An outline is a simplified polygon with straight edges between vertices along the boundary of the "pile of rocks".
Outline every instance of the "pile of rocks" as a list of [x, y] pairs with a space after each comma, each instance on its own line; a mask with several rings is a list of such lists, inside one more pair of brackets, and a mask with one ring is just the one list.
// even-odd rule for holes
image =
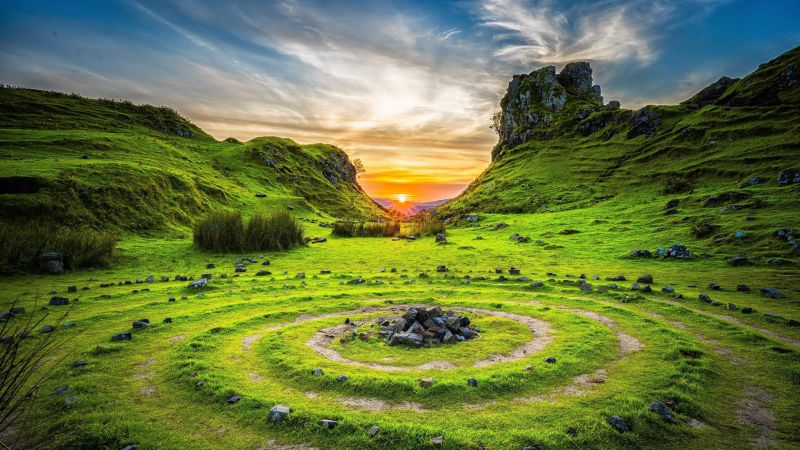
[[480, 330], [476, 327], [470, 325], [470, 319], [459, 315], [451, 311], [443, 312], [440, 307], [436, 306], [428, 309], [411, 307], [401, 317], [393, 319], [387, 318], [379, 318], [378, 323], [380, 327], [379, 335], [384, 338], [388, 345], [404, 344], [419, 347], [426, 345], [448, 343], [454, 343], [478, 337]]

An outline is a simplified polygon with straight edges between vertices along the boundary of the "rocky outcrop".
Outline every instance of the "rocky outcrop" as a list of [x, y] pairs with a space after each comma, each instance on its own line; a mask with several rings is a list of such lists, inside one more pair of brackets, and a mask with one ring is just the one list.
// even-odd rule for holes
[[603, 101], [599, 85], [592, 85], [592, 70], [588, 62], [574, 62], [566, 65], [560, 73], [556, 73], [555, 66], [548, 66], [534, 71], [528, 74], [514, 75], [501, 102], [501, 111], [494, 125], [499, 137], [499, 141], [493, 152], [494, 158], [503, 146], [513, 147], [533, 138], [549, 139], [553, 137], [552, 127], [559, 118], [567, 113], [568, 103], [574, 103], [585, 111], [592, 112], [585, 107], [601, 107]]
[[689, 99], [681, 103], [698, 107], [701, 107], [713, 103], [721, 97], [730, 86], [740, 80], [738, 78], [734, 79], [724, 76], [720, 78], [720, 79], [699, 91], [699, 92]]

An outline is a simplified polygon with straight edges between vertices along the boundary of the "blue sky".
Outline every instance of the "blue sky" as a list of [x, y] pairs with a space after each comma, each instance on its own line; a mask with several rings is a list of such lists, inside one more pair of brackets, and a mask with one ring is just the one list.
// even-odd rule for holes
[[325, 142], [336, 144], [364, 162], [368, 171], [361, 183], [376, 196], [405, 192], [420, 200], [454, 195], [486, 166], [495, 137], [487, 126], [512, 74], [576, 60], [590, 61], [606, 100], [617, 99], [627, 108], [680, 101], [723, 75], [739, 76], [800, 43], [800, 1], [677, 0], [673, 1], [614, 0], [570, 1], [506, 0], [421, 2], [399, 1], [114, 1], [4, 1], [0, 24], [0, 83], [79, 93], [91, 97], [124, 98], [139, 102], [172, 106], [219, 139], [231, 136], [244, 140], [261, 135], [288, 136], [302, 143]]

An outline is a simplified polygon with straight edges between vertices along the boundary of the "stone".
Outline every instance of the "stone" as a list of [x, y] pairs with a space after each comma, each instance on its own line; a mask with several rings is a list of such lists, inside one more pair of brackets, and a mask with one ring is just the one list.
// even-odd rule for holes
[[783, 295], [781, 291], [775, 288], [761, 288], [760, 291], [762, 296], [768, 298], [779, 299], [783, 297]]
[[320, 368], [314, 368], [313, 370], [312, 368], [311, 375], [314, 376], [319, 376], [323, 375], [323, 370]]
[[435, 237], [435, 242], [438, 244], [443, 244], [447, 243], [447, 240], [444, 233], [437, 233]]
[[147, 319], [140, 319], [142, 320], [135, 321], [132, 323], [132, 327], [136, 329], [141, 328], [146, 328], [150, 326], [149, 320]]
[[376, 436], [377, 435], [379, 431], [379, 427], [374, 425], [372, 426], [371, 426], [368, 432], [369, 436], [372, 437]]
[[201, 278], [197, 280], [190, 283], [189, 283], [188, 287], [191, 288], [196, 289], [206, 287], [209, 281], [205, 278]]
[[87, 365], [88, 364], [86, 361], [82, 360], [76, 360], [70, 365], [74, 368], [83, 367]]
[[235, 266], [235, 272], [238, 273], [243, 273], [247, 270], [245, 266], [241, 264], [239, 264]]
[[336, 377], [336, 381], [339, 382], [346, 382], [348, 379], [348, 377], [343, 375], [340, 375]]
[[161, 282], [167, 282], [169, 281], [169, 277], [165, 276], [161, 276], [160, 278]]
[[215, 264], [213, 263], [209, 263], [207, 264], [206, 265], [206, 269], [212, 269], [216, 268]]
[[468, 379], [467, 382], [468, 386], [473, 387], [477, 387], [478, 383], [477, 379], [471, 378], [472, 379]]
[[652, 275], [647, 274], [649, 275], [643, 275], [641, 276], [637, 279], [637, 283], [644, 284], [650, 284], [654, 283]]
[[76, 403], [78, 399], [76, 396], [71, 396], [64, 399], [64, 403], [69, 406], [70, 405], [72, 405]]
[[176, 298], [174, 297], [169, 297], [168, 300], [168, 302], [175, 302], [176, 300]]
[[352, 285], [357, 285], [366, 283], [366, 280], [361, 278], [357, 278], [359, 279], [353, 279], [348, 281], [347, 284]]
[[582, 283], [580, 287], [580, 290], [583, 292], [592, 292], [593, 289], [591, 284], [587, 283]]
[[752, 263], [751, 262], [748, 257], [744, 256], [735, 256], [737, 257], [732, 257], [727, 259], [726, 262], [729, 265], [735, 267], [750, 265]]
[[128, 341], [132, 340], [132, 333], [128, 332], [124, 332], [120, 333], [117, 333], [112, 336], [111, 341], [114, 342], [124, 341]]
[[751, 290], [749, 286], [745, 284], [738, 284], [736, 288], [737, 291], [740, 292], [750, 292]]
[[670, 286], [663, 286], [661, 290], [662, 293], [669, 294], [674, 293], [674, 288], [673, 288]]
[[51, 333], [54, 329], [55, 328], [50, 325], [44, 325], [39, 331], [40, 335], [41, 334]]
[[447, 272], [448, 270], [447, 266], [443, 265], [438, 265], [436, 269], [437, 272]]
[[300, 272], [295, 275], [295, 278], [299, 279], [303, 279], [307, 276], [306, 275], [304, 272]]
[[649, 405], [648, 408], [651, 411], [656, 412], [663, 421], [668, 422], [672, 422], [673, 418], [672, 414], [668, 407], [662, 402], [654, 402]]
[[592, 70], [588, 62], [570, 62], [563, 67], [562, 71], [558, 74], [556, 78], [559, 84], [566, 88], [568, 92], [576, 94], [588, 94], [593, 93], [592, 76]]
[[76, 293], [77, 291], [77, 286], [73, 285], [67, 287], [67, 292], [70, 293]]
[[69, 304], [69, 300], [67, 299], [68, 298], [55, 296], [50, 299], [49, 304], [51, 306], [64, 306]]
[[319, 425], [326, 429], [331, 429], [335, 428], [338, 424], [338, 422], [334, 420], [324, 419], [319, 420]]
[[286, 418], [293, 411], [287, 405], [279, 404], [272, 407], [269, 411], [268, 415], [268, 419], [273, 422], [277, 422], [282, 420]]
[[169, 317], [168, 317], [164, 319], [163, 318], [163, 323], [172, 323], [173, 321], [173, 319]]
[[702, 301], [707, 303], [711, 303], [712, 301], [710, 297], [706, 294], [705, 293], [702, 293], [697, 297]]
[[606, 421], [613, 428], [620, 433], [630, 432], [630, 427], [623, 419], [618, 416], [614, 415], [607, 418]]
[[629, 256], [635, 258], [648, 258], [652, 256], [652, 254], [649, 250], [641, 249], [630, 251]]
[[54, 391], [55, 394], [60, 395], [64, 394], [69, 391], [69, 387], [67, 386], [59, 386], [61, 387], [57, 387]]
[[57, 274], [63, 273], [65, 266], [60, 254], [56, 252], [48, 252], [40, 255], [40, 269], [48, 273]]
[[544, 286], [544, 283], [540, 281], [536, 281], [530, 284], [531, 288], [539, 288]]
[[419, 386], [422, 388], [427, 388], [431, 387], [435, 383], [434, 379], [430, 378], [424, 378], [419, 381]]
[[517, 243], [527, 243], [531, 240], [530, 239], [529, 237], [520, 235], [515, 233], [510, 236], [511, 240]]
[[240, 401], [242, 397], [239, 395], [232, 395], [227, 399], [227, 403], [232, 404], [234, 404]]
[[742, 313], [745, 314], [750, 314], [754, 312], [753, 308], [749, 307], [743, 307], [741, 310]]
[[548, 363], [552, 364], [556, 362], [556, 358], [551, 356], [545, 359], [545, 362]]
[[732, 303], [727, 303], [726, 308], [727, 310], [732, 311], [736, 311], [737, 309], [736, 305]]
[[717, 290], [715, 291], [721, 290], [721, 289], [720, 285], [714, 282], [710, 282], [712, 283], [709, 283], [708, 288], [712, 290]]
[[432, 445], [437, 446], [441, 446], [443, 442], [444, 437], [440, 435], [440, 436], [433, 437], [431, 440]]

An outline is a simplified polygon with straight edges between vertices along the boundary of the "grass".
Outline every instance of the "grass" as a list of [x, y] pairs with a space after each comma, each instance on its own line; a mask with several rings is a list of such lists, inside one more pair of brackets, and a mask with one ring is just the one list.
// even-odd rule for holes
[[269, 214], [259, 213], [249, 218], [245, 224], [240, 212], [219, 212], [211, 214], [195, 223], [193, 229], [193, 239], [196, 246], [201, 249], [218, 253], [246, 251], [285, 251], [304, 244], [304, 232], [302, 227], [293, 215], [284, 211]]
[[401, 222], [354, 222], [338, 221], [333, 224], [332, 234], [336, 236], [345, 237], [393, 237], [398, 235], [401, 230]]
[[104, 267], [109, 264], [114, 254], [117, 238], [108, 233], [102, 232], [87, 228], [72, 229], [64, 227], [36, 224], [23, 225], [6, 223], [0, 225], [0, 273], [10, 273], [16, 271], [40, 271], [40, 258], [43, 253], [57, 252], [67, 269], [77, 269], [93, 267]]
[[441, 233], [445, 233], [445, 223], [440, 219], [435, 217], [428, 213], [423, 213], [416, 217], [412, 225], [410, 234], [417, 236], [434, 236]]

